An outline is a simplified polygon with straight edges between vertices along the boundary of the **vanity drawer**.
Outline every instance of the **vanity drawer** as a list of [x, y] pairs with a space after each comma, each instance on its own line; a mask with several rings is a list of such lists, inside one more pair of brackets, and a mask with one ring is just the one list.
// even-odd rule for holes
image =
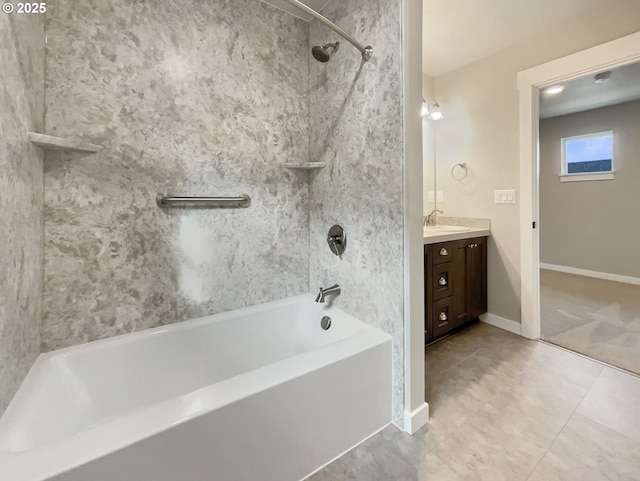
[[444, 242], [442, 243], [434, 244], [433, 249], [432, 264], [436, 265], [447, 262], [451, 262], [453, 259], [453, 242]]
[[450, 297], [435, 301], [432, 306], [433, 311], [432, 320], [432, 330], [433, 338], [436, 338], [450, 331], [454, 326], [454, 320], [452, 317], [452, 298]]
[[452, 277], [453, 273], [453, 263], [447, 263], [445, 264], [441, 264], [433, 267], [432, 272], [432, 280], [433, 300], [437, 300], [453, 295], [453, 281]]

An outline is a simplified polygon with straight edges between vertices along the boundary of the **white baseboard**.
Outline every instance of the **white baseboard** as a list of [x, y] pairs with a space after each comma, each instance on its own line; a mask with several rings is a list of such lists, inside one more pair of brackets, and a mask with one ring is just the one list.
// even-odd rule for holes
[[405, 411], [404, 416], [404, 431], [405, 431], [412, 435], [419, 429], [427, 424], [429, 420], [429, 406], [427, 403], [423, 403], [420, 407], [411, 412]]
[[582, 269], [565, 266], [544, 263], [540, 263], [540, 268], [555, 271], [578, 275], [624, 283], [636, 285], [640, 285], [640, 278], [615, 274], [601, 272]]
[[490, 313], [487, 313], [480, 316], [480, 320], [485, 323], [502, 329], [513, 333], [518, 335], [522, 335], [522, 325], [518, 322], [495, 315]]

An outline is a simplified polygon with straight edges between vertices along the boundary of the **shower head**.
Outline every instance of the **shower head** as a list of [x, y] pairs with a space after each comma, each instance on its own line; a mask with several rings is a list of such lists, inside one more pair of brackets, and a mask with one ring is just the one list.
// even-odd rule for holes
[[[332, 54], [339, 50], [339, 41], [334, 43], [329, 43], [321, 47], [319, 46], [314, 46], [312, 49], [312, 54], [315, 59], [323, 63], [328, 62]], [[333, 49], [330, 52], [329, 49]]]

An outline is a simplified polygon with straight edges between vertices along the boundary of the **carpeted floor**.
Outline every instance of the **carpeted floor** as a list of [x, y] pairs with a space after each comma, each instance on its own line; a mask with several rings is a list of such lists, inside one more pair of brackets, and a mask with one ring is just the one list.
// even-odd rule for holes
[[640, 286], [541, 269], [540, 273], [541, 293], [541, 338], [547, 341], [630, 371], [640, 374]]

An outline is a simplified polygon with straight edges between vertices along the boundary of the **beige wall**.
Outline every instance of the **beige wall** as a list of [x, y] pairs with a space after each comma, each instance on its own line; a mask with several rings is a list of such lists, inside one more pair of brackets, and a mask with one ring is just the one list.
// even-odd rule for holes
[[435, 86], [435, 82], [434, 78], [424, 73], [422, 75], [422, 91], [423, 99], [428, 100], [434, 98], [435, 92], [434, 90]]
[[[627, 276], [640, 277], [640, 223], [638, 219], [640, 168], [640, 136], [640, 100], [619, 105], [544, 120], [540, 122], [540, 242], [541, 262]], [[560, 182], [561, 155], [560, 138], [598, 132], [614, 130], [614, 161], [615, 179], [610, 181]]]
[[[535, 41], [515, 47], [439, 77], [435, 78], [435, 94], [446, 117], [437, 126], [437, 188], [444, 191], [444, 203], [441, 207], [447, 215], [492, 218], [492, 237], [489, 244], [489, 292], [489, 312], [516, 321], [520, 321], [520, 268], [519, 205], [494, 205], [494, 189], [517, 189], [519, 184], [518, 100], [517, 75], [520, 71], [635, 32], [640, 30], [640, 3], [636, 1], [620, 1], [580, 17]], [[452, 165], [458, 162], [467, 162], [470, 175], [462, 182], [453, 181], [450, 172]]]

